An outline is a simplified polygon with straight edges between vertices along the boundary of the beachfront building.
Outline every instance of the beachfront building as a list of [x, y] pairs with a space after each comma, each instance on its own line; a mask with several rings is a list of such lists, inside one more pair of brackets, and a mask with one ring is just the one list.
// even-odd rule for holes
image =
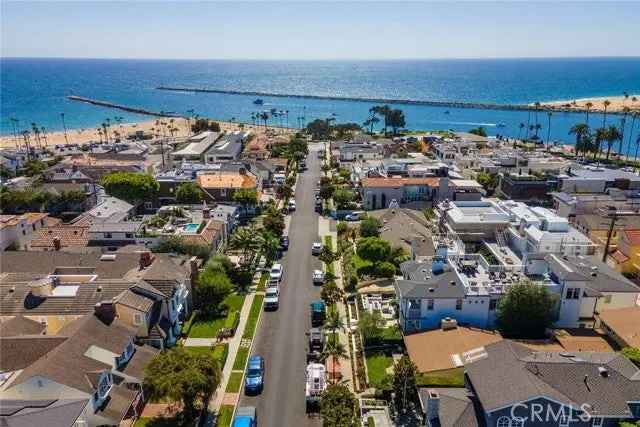
[[172, 162], [190, 161], [194, 162], [205, 163], [205, 152], [211, 148], [216, 142], [220, 138], [221, 134], [217, 132], [209, 131], [205, 131], [190, 137], [186, 140], [186, 144], [181, 148], [171, 153], [170, 158]]
[[339, 158], [340, 162], [349, 162], [371, 160], [382, 159], [384, 156], [384, 149], [382, 144], [376, 141], [377, 142], [363, 143], [344, 143], [337, 146], [339, 153]]

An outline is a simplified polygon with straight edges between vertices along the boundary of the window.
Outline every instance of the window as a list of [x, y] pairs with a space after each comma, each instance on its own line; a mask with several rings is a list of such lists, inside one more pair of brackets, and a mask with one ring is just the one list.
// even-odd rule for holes
[[419, 310], [421, 305], [420, 300], [418, 299], [409, 299], [408, 304], [408, 308], [411, 310]]
[[511, 420], [510, 418], [505, 416], [502, 416], [498, 418], [496, 425], [496, 427], [511, 427]]
[[580, 288], [568, 288], [566, 294], [566, 299], [579, 299], [580, 292]]
[[428, 299], [427, 302], [427, 310], [431, 310], [430, 311], [434, 310], [434, 300], [432, 299]]
[[142, 324], [143, 322], [143, 317], [141, 313], [134, 313], [133, 320], [133, 324], [137, 326]]
[[592, 426], [595, 427], [602, 427], [603, 423], [603, 418], [601, 417], [593, 417], [593, 421]]
[[125, 237], [129, 239], [133, 238], [133, 233], [125, 233]]
[[463, 300], [461, 299], [457, 299], [456, 302], [456, 310], [462, 310]]
[[98, 395], [100, 399], [104, 399], [108, 394], [111, 387], [112, 379], [111, 381], [111, 376], [109, 373], [105, 373], [101, 378], [101, 379], [98, 386]]
[[497, 305], [497, 300], [493, 299], [489, 301], [489, 309], [490, 311], [494, 311], [496, 309]]
[[113, 238], [112, 237], [112, 233], [102, 233], [104, 234], [104, 238], [109, 239]]

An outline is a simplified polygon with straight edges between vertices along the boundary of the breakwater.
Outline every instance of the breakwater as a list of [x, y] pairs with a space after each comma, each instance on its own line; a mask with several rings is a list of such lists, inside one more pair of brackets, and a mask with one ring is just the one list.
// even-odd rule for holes
[[[367, 97], [352, 97], [342, 96], [320, 95], [288, 94], [257, 91], [246, 91], [169, 86], [157, 86], [156, 90], [179, 92], [224, 94], [231, 95], [240, 95], [260, 97], [290, 98], [320, 100], [363, 102], [369, 103], [382, 104], [414, 105], [450, 108], [478, 109], [493, 110], [522, 111], [545, 111], [570, 112], [574, 113], [587, 111], [586, 110], [574, 107], [539, 105], [539, 106], [524, 104], [506, 104], [450, 101], [437, 101]], [[616, 114], [614, 111], [608, 114]]]
[[66, 98], [72, 101], [81, 102], [94, 105], [99, 106], [116, 109], [129, 112], [134, 113], [152, 116], [163, 117], [181, 117], [183, 116], [174, 113], [161, 111], [159, 112], [144, 109], [140, 108], [117, 104], [106, 101], [97, 100], [79, 96], [71, 95]]

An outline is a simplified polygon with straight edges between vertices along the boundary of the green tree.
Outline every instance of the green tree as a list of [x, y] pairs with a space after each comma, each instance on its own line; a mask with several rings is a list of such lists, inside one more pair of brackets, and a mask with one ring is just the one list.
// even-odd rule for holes
[[319, 189], [319, 195], [323, 200], [327, 200], [331, 198], [332, 198], [335, 189], [333, 185], [329, 182], [322, 183], [321, 181], [320, 191]]
[[469, 130], [468, 132], [472, 134], [484, 137], [487, 137], [487, 133], [485, 128], [481, 126], [480, 127], [474, 128]]
[[276, 192], [277, 196], [281, 199], [288, 199], [292, 197], [293, 195], [293, 190], [291, 186], [287, 184], [285, 184], [277, 187]]
[[388, 261], [383, 261], [375, 265], [375, 275], [379, 277], [386, 278], [390, 278], [394, 277], [396, 272], [396, 268], [394, 264]]
[[332, 305], [336, 303], [341, 300], [344, 294], [342, 290], [336, 285], [335, 281], [327, 281], [322, 288], [321, 293], [321, 297], [328, 305]]
[[387, 241], [379, 237], [369, 237], [365, 238], [361, 238], [357, 244], [357, 254], [363, 259], [373, 262], [381, 262], [387, 260], [391, 252], [391, 247]]
[[[606, 132], [607, 150], [606, 159], [608, 160], [611, 149], [616, 142], [622, 139], [622, 135], [617, 126], [610, 125]], [[621, 155], [623, 153], [617, 153]]]
[[576, 156], [578, 156], [580, 151], [583, 151], [584, 155], [586, 152], [583, 142], [587, 137], [590, 133], [590, 127], [585, 123], [578, 123], [572, 127], [569, 131], [569, 135], [575, 135], [576, 141], [575, 145], [576, 149]]
[[191, 131], [194, 133], [200, 133], [206, 131], [220, 132], [220, 127], [219, 123], [203, 118], [197, 118], [195, 123], [191, 125]]
[[238, 203], [244, 208], [256, 206], [258, 202], [257, 193], [256, 189], [242, 189], [235, 191], [232, 197], [233, 201]]
[[323, 245], [322, 250], [319, 256], [319, 258], [322, 262], [326, 264], [330, 264], [336, 260], [336, 255], [328, 245]]
[[232, 292], [233, 288], [230, 280], [225, 273], [216, 269], [215, 266], [207, 266], [198, 276], [198, 284], [196, 288], [197, 302], [200, 312], [207, 316], [213, 316], [219, 314], [223, 308], [221, 305], [225, 298]]
[[27, 212], [39, 212], [43, 210], [51, 200], [51, 196], [50, 194], [40, 190], [31, 188], [27, 188], [19, 190], [13, 190], [3, 186], [0, 190], [0, 211], [5, 214], [19, 214]]
[[328, 140], [331, 136], [331, 128], [330, 119], [321, 120], [321, 119], [317, 119], [307, 124], [306, 132], [311, 135], [313, 140]]
[[508, 338], [534, 339], [544, 338], [546, 329], [552, 326], [555, 319], [554, 315], [556, 302], [546, 287], [537, 285], [525, 280], [510, 287], [504, 296], [499, 302], [497, 309], [497, 325], [502, 335]]
[[418, 395], [416, 380], [418, 372], [416, 365], [411, 360], [408, 356], [403, 356], [394, 367], [393, 382], [393, 388], [395, 395], [396, 402], [395, 402], [398, 409], [404, 409], [408, 408], [411, 402], [416, 402]]
[[389, 122], [389, 115], [391, 111], [391, 108], [387, 105], [380, 105], [382, 106], [376, 106], [372, 107], [369, 111], [373, 116], [378, 115], [383, 117], [384, 131], [385, 135], [387, 132], [387, 130], [390, 125]]
[[356, 398], [350, 390], [344, 384], [332, 384], [327, 387], [321, 398], [320, 405], [320, 414], [322, 418], [322, 423], [323, 427], [356, 427], [360, 425], [359, 417], [357, 413], [357, 402]]
[[259, 239], [260, 243], [260, 249], [266, 258], [268, 263], [271, 262], [277, 258], [278, 251], [280, 248], [280, 240], [270, 231], [264, 230], [261, 234]]
[[368, 216], [362, 220], [361, 220], [359, 229], [361, 237], [378, 237], [380, 234], [381, 223], [377, 218]]
[[178, 203], [189, 204], [196, 204], [201, 202], [203, 198], [203, 192], [195, 183], [191, 182], [187, 182], [179, 185], [176, 191], [176, 198]]
[[23, 171], [26, 176], [32, 177], [40, 175], [48, 168], [48, 165], [44, 162], [37, 160], [30, 160], [23, 165]]
[[365, 344], [377, 341], [381, 338], [386, 323], [379, 310], [370, 311], [366, 310], [360, 314], [358, 322], [358, 329], [364, 340]]
[[256, 252], [260, 249], [260, 243], [256, 236], [258, 236], [258, 232], [255, 226], [249, 225], [251, 226], [240, 227], [236, 229], [231, 238], [229, 245], [231, 249], [241, 250], [243, 263], [246, 266], [250, 265]]
[[351, 139], [355, 133], [361, 132], [362, 130], [361, 126], [356, 123], [340, 123], [333, 126], [332, 130], [336, 139], [340, 140], [347, 139]]
[[499, 178], [498, 174], [492, 174], [484, 172], [479, 172], [476, 179], [479, 184], [483, 186], [488, 195], [492, 195], [497, 187], [499, 182]]
[[345, 221], [339, 221], [336, 226], [336, 230], [338, 235], [342, 235], [346, 233], [349, 229], [349, 227]]
[[345, 330], [345, 325], [338, 311], [339, 310], [333, 310], [328, 312], [327, 316], [324, 323], [324, 327], [330, 331], [332, 336], [334, 340], [339, 336], [335, 333], [339, 330]]
[[385, 116], [387, 124], [391, 127], [394, 135], [398, 134], [398, 129], [406, 127], [405, 117], [403, 111], [399, 109], [393, 109]]
[[217, 254], [209, 258], [204, 268], [208, 268], [212, 270], [221, 272], [227, 275], [227, 276], [231, 276], [234, 269], [234, 264], [229, 258], [229, 257], [223, 254]]
[[177, 347], [160, 353], [151, 360], [144, 370], [144, 385], [147, 396], [155, 400], [168, 399], [174, 401], [182, 402], [183, 406], [181, 424], [190, 425], [197, 416], [199, 406], [205, 404], [210, 395], [214, 392], [220, 383], [222, 375], [218, 361], [213, 357], [213, 352], [203, 353], [190, 353], [182, 347]]
[[143, 201], [152, 199], [157, 193], [159, 189], [159, 183], [151, 176], [143, 173], [127, 172], [114, 172], [103, 177], [101, 183], [105, 190], [108, 194], [129, 202], [133, 204], [137, 204]]
[[332, 195], [334, 201], [338, 207], [338, 209], [348, 209], [355, 198], [353, 191], [347, 188], [337, 188], [333, 193], [333, 197]]

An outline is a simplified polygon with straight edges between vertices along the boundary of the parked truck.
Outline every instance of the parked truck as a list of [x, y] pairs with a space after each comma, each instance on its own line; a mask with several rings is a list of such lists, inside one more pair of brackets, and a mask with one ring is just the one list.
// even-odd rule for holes
[[325, 343], [325, 336], [324, 332], [322, 328], [311, 328], [307, 334], [308, 340], [307, 363], [314, 361], [318, 362], [321, 358]]
[[322, 393], [325, 391], [327, 386], [326, 381], [326, 369], [324, 365], [320, 363], [310, 363], [306, 369], [306, 383], [305, 387], [306, 411], [309, 412], [318, 409]]
[[326, 308], [325, 304], [322, 300], [318, 300], [312, 302], [310, 306], [310, 314], [312, 327], [317, 327], [323, 325], [326, 317]]

